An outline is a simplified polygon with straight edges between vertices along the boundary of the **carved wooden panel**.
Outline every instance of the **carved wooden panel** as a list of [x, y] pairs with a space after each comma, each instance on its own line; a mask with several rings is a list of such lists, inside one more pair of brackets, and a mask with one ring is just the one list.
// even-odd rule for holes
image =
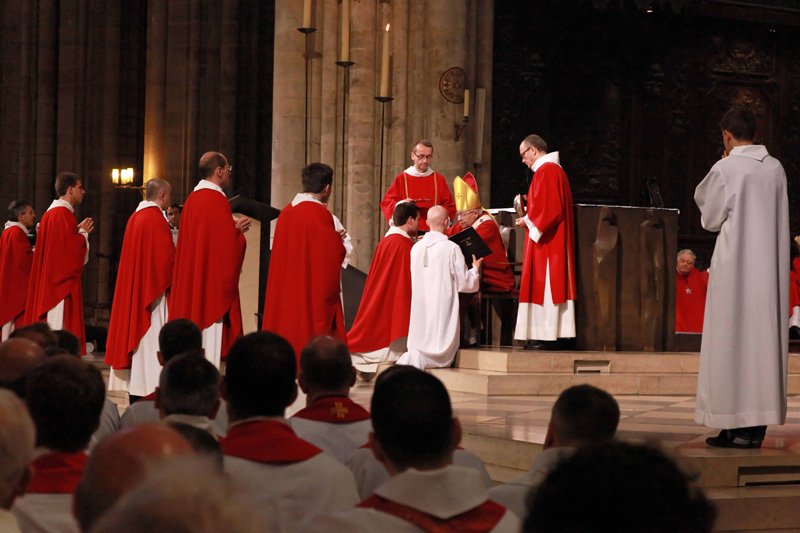
[[731, 2], [699, 1], [672, 2], [672, 7], [645, 13], [646, 2], [548, 0], [495, 2], [496, 17], [493, 118], [492, 196], [496, 205], [509, 204], [515, 194], [526, 190], [531, 175], [518, 159], [518, 144], [528, 133], [540, 133], [553, 150], [560, 151], [562, 165], [570, 177], [575, 202], [650, 206], [649, 184], [657, 185], [666, 206], [681, 209], [678, 225], [679, 246], [698, 250], [700, 263], [707, 262], [715, 237], [701, 228], [699, 214], [693, 199], [694, 189], [723, 151], [718, 122], [730, 105], [746, 104], [757, 114], [759, 139], [784, 164], [789, 184], [793, 234], [800, 233], [800, 150], [800, 7], [795, 3], [768, 1]]

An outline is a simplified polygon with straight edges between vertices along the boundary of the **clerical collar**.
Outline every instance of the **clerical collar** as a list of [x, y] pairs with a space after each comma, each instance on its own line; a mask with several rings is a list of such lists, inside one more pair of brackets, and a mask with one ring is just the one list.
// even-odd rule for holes
[[384, 238], [388, 237], [392, 235], [401, 235], [406, 238], [411, 239], [407, 232], [400, 228], [395, 226], [391, 226], [384, 236]]
[[65, 207], [70, 210], [71, 213], [74, 213], [74, 207], [70, 203], [65, 200], [59, 198], [59, 199], [54, 200], [48, 208], [48, 212], [51, 209], [58, 207]]
[[544, 155], [535, 161], [531, 168], [534, 173], [543, 165], [548, 162], [556, 164], [560, 166], [559, 153], [558, 151], [554, 152], [551, 152]]
[[144, 200], [139, 203], [139, 204], [136, 209], [136, 213], [146, 208], [152, 207], [156, 207], [160, 209], [160, 206], [154, 202], [148, 200]]
[[196, 191], [206, 189], [214, 190], [218, 192], [227, 198], [222, 188], [218, 185], [206, 179], [201, 179], [198, 183], [193, 190]]
[[423, 173], [418, 172], [413, 165], [409, 167], [403, 172], [409, 175], [416, 177], [426, 177], [434, 173], [433, 169], [429, 167], [427, 171]]
[[18, 227], [23, 230], [26, 234], [26, 235], [30, 235], [28, 228], [21, 223], [16, 221], [12, 222], [13, 221], [7, 221], [5, 224], [4, 229], [8, 229], [11, 227]]
[[234, 422], [229, 423], [228, 430], [236, 426], [253, 422], [267, 421], [280, 422], [286, 424], [288, 424], [285, 418], [281, 416], [276, 417], [262, 416], [251, 417], [242, 419]]
[[301, 193], [297, 193], [295, 197], [290, 204], [294, 207], [300, 203], [307, 201], [317, 203], [321, 205], [326, 205], [311, 193], [303, 192]]

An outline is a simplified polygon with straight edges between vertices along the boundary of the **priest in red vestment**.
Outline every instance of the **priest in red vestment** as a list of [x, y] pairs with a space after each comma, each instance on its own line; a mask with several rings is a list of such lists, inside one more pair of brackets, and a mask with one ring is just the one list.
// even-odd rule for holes
[[526, 349], [561, 349], [571, 346], [570, 341], [558, 340], [575, 338], [575, 313], [574, 302], [577, 298], [574, 253], [574, 222], [572, 193], [567, 175], [560, 165], [558, 152], [548, 153], [546, 143], [539, 135], [530, 135], [522, 141], [519, 151], [522, 162], [533, 170], [534, 174], [528, 191], [526, 215], [516, 220], [516, 226], [527, 228], [527, 233], [521, 277], [518, 314], [514, 339], [528, 341]]
[[[453, 183], [458, 222], [448, 230], [447, 235], [453, 235], [470, 227], [474, 228], [492, 252], [484, 258], [481, 271], [481, 292], [487, 294], [495, 293], [516, 295], [516, 281], [497, 222], [482, 206], [477, 183], [472, 173], [467, 172], [463, 178], [457, 176]], [[461, 340], [462, 346], [475, 344], [481, 328], [480, 307], [480, 299], [477, 294], [464, 293], [460, 295], [462, 336]], [[501, 320], [501, 345], [511, 345], [513, 338], [513, 300], [493, 300], [492, 303]]]
[[800, 241], [800, 236], [795, 236], [790, 246], [792, 261], [790, 275], [790, 338], [795, 339], [800, 338]]
[[676, 281], [676, 332], [702, 333], [706, 297], [709, 275], [708, 271], [700, 271], [694, 267], [696, 257], [692, 250], [684, 249], [679, 252], [677, 256]]
[[82, 355], [86, 350], [81, 277], [84, 266], [88, 260], [89, 246], [88, 234], [94, 229], [93, 219], [87, 217], [78, 224], [74, 214], [75, 207], [81, 204], [86, 194], [81, 179], [75, 173], [61, 173], [56, 178], [55, 189], [59, 198], [54, 200], [42, 218], [39, 227], [26, 303], [24, 324], [45, 320], [53, 330], [65, 329], [77, 336]]
[[24, 314], [27, 293], [33, 256], [33, 251], [29, 238], [29, 230], [34, 226], [35, 214], [32, 204], [25, 200], [16, 200], [9, 205], [9, 218], [0, 237], [0, 303], [0, 326], [1, 330], [0, 341], [5, 341], [13, 330], [21, 324]]
[[206, 357], [218, 367], [231, 346], [243, 331], [238, 285], [246, 247], [245, 234], [252, 222], [246, 217], [234, 219], [223, 188], [230, 184], [232, 168], [224, 155], [218, 152], [206, 152], [199, 160], [200, 181], [186, 200], [182, 213], [169, 302], [169, 319], [185, 318], [191, 320], [201, 329]]
[[418, 140], [411, 151], [412, 166], [396, 176], [381, 202], [381, 209], [387, 221], [391, 220], [396, 203], [402, 200], [410, 200], [417, 204], [420, 210], [419, 231], [424, 232], [429, 230], [427, 222], [427, 210], [434, 205], [441, 205], [446, 209], [451, 220], [455, 218], [456, 208], [446, 180], [442, 175], [434, 171], [431, 167], [431, 161], [433, 157], [433, 144], [427, 140]]
[[161, 370], [157, 357], [159, 332], [167, 320], [167, 292], [172, 282], [175, 250], [169, 224], [163, 212], [170, 205], [171, 187], [168, 181], [155, 178], [148, 181], [146, 187], [146, 200], [142, 201], [128, 221], [123, 241], [110, 319], [105, 361], [112, 367], [109, 379], [109, 390], [124, 390], [135, 396], [145, 396], [155, 391]]
[[344, 318], [340, 290], [340, 271], [346, 256], [345, 244], [346, 232], [342, 229], [337, 231], [335, 219], [325, 205], [331, 194], [333, 179], [333, 169], [324, 163], [312, 163], [302, 170], [303, 191], [284, 207], [277, 221], [271, 254], [265, 299], [263, 329], [280, 335], [289, 341], [298, 357], [302, 349], [311, 339], [321, 335], [327, 335], [345, 340]]
[[411, 299], [410, 253], [416, 236], [419, 218], [419, 208], [412, 202], [401, 202], [396, 205], [393, 216], [393, 224], [375, 250], [356, 318], [347, 336], [353, 364], [359, 372], [376, 373], [378, 364], [389, 361], [396, 361], [407, 349], [406, 341], [408, 333]]

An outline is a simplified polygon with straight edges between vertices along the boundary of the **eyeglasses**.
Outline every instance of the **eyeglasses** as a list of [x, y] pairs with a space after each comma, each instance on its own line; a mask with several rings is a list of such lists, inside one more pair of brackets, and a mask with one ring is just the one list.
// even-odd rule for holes
[[227, 169], [229, 173], [232, 173], [233, 171], [233, 167], [234, 166], [231, 165], [227, 166]]
[[428, 155], [423, 155], [415, 153], [414, 152], [414, 156], [418, 159], [425, 160], [431, 160], [433, 159], [433, 155], [432, 154]]
[[520, 157], [523, 158], [525, 157], [526, 153], [532, 149], [532, 145], [525, 149], [525, 150], [520, 153]]

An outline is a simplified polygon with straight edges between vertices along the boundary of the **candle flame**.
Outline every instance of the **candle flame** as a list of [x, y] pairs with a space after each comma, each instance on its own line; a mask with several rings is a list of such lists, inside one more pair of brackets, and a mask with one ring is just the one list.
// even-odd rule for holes
[[388, 22], [385, 29], [386, 32], [388, 32], [390, 28], [390, 24]]

